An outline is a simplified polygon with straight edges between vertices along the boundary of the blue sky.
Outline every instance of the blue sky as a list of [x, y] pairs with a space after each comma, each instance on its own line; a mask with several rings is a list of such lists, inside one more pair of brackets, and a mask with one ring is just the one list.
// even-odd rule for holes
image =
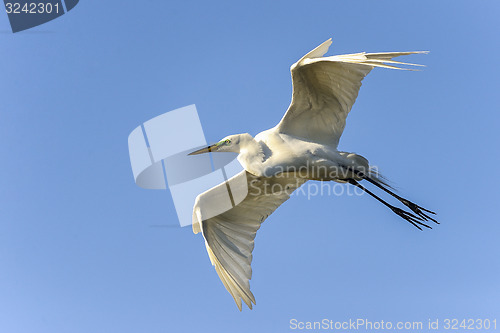
[[[83, 1], [68, 14], [37, 28], [12, 35], [6, 15], [0, 15], [1, 64], [0, 142], [0, 332], [288, 332], [290, 320], [309, 321], [366, 318], [373, 321], [423, 321], [451, 318], [499, 318], [500, 279], [498, 206], [500, 178], [495, 174], [499, 161], [499, 53], [498, 20], [500, 5], [497, 1], [421, 1], [415, 5], [399, 1], [255, 1], [251, 3], [190, 1], [178, 2], [145, 1], [141, 2], [107, 1]], [[365, 81], [338, 148], [359, 153], [376, 165], [410, 199], [437, 212], [442, 225], [421, 233], [370, 197], [341, 196], [295, 197], [283, 205], [263, 225], [256, 237], [251, 286], [258, 302], [254, 309], [239, 312], [210, 263], [201, 236], [192, 234], [191, 228], [158, 228], [151, 225], [176, 225], [177, 218], [169, 191], [142, 190], [134, 184], [127, 150], [127, 135], [143, 122], [165, 112], [195, 103], [208, 141], [215, 141], [229, 134], [247, 132], [253, 135], [276, 124], [285, 112], [291, 97], [290, 65], [327, 38], [334, 37], [329, 54], [388, 51], [429, 50], [431, 54], [411, 56], [404, 60], [428, 65], [421, 73], [375, 69]]]

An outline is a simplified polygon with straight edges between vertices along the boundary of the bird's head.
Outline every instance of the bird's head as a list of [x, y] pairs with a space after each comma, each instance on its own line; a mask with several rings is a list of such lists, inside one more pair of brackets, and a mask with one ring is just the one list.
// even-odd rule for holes
[[253, 138], [250, 134], [244, 133], [246, 134], [237, 134], [228, 136], [224, 138], [220, 141], [207, 147], [192, 152], [187, 155], [196, 155], [209, 152], [232, 152], [239, 153], [243, 146], [249, 141], [253, 140]]

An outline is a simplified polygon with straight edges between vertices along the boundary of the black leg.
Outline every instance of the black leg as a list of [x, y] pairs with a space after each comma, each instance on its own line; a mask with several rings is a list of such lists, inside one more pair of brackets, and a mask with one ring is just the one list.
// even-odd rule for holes
[[346, 180], [351, 184], [361, 189], [365, 192], [379, 201], [389, 208], [395, 213], [410, 223], [418, 229], [422, 230], [421, 226], [428, 227], [426, 228], [433, 229], [426, 224], [422, 223], [423, 218], [414, 215], [397, 207], [391, 205], [370, 191], [353, 179]]
[[439, 222], [433, 218], [428, 215], [424, 213], [424, 211], [431, 214], [436, 214], [436, 213], [419, 206], [416, 204], [406, 199], [399, 196], [382, 185], [376, 181], [370, 178], [363, 173], [359, 171], [352, 169], [355, 174], [368, 181], [374, 185], [378, 187], [398, 200], [413, 211], [416, 214], [424, 220], [430, 220], [439, 225]]

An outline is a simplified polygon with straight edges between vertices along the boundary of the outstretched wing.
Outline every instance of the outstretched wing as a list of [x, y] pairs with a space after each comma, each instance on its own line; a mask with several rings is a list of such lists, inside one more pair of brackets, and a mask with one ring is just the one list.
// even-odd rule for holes
[[[231, 179], [199, 195], [196, 200], [193, 212], [193, 232], [197, 233], [201, 231], [205, 239], [205, 244], [211, 261], [224, 285], [234, 299], [241, 312], [242, 305], [241, 300], [251, 309], [255, 299], [250, 289], [249, 281], [252, 275], [251, 264], [255, 235], [262, 222], [284, 202], [289, 198], [291, 193], [306, 181], [300, 179], [286, 176], [271, 178], [257, 177], [243, 170]], [[235, 190], [241, 193], [242, 184], [249, 190], [243, 200], [227, 210], [212, 216], [220, 208], [221, 198], [229, 193], [232, 203]], [[219, 206], [214, 211], [214, 205]]]
[[322, 57], [327, 51], [332, 42], [329, 39], [303, 57], [297, 62], [291, 66], [291, 70], [293, 89], [292, 101], [286, 113], [278, 125], [278, 130], [282, 133], [293, 135], [315, 142], [337, 147], [341, 135], [344, 129], [347, 116], [356, 100], [363, 78], [375, 67], [380, 67], [396, 69], [407, 69], [394, 66], [403, 65], [422, 66], [418, 65], [393, 61], [393, 57], [421, 53], [427, 53], [426, 51], [408, 52], [362, 53]]

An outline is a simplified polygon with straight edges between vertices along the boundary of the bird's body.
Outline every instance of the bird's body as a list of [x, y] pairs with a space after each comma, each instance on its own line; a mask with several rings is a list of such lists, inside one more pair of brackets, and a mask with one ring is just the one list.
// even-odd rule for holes
[[243, 148], [239, 151], [238, 160], [245, 170], [258, 177], [268, 177], [279, 176], [282, 172], [306, 180], [343, 181], [349, 173], [346, 169], [342, 175], [342, 166], [350, 166], [359, 169], [369, 170], [368, 160], [358, 155], [338, 151], [334, 146], [320, 144], [282, 133], [276, 127], [259, 133], [254, 139], [248, 134], [243, 134], [244, 139], [242, 144]]
[[[228, 136], [218, 143], [191, 153], [196, 154], [211, 152], [236, 152], [243, 171], [229, 180], [199, 195], [196, 200], [193, 211], [193, 232], [202, 232], [210, 259], [226, 288], [231, 294], [241, 311], [241, 299], [251, 308], [255, 300], [250, 288], [252, 252], [256, 233], [263, 221], [288, 198], [293, 191], [309, 180], [345, 182], [360, 188], [416, 227], [429, 227], [424, 221], [436, 221], [428, 215], [433, 213], [393, 193], [378, 173], [371, 169], [367, 159], [357, 154], [338, 151], [337, 146], [345, 125], [346, 119], [358, 94], [362, 79], [375, 67], [402, 69], [393, 65], [413, 65], [394, 61], [394, 57], [423, 52], [362, 53], [324, 57], [331, 43], [330, 39], [307, 54], [291, 67], [293, 90], [292, 102], [284, 116], [276, 126], [260, 133], [254, 137], [247, 133]], [[411, 213], [391, 205], [377, 196], [360, 184], [363, 179], [388, 193], [410, 209]], [[229, 195], [232, 203], [231, 207], [220, 207], [221, 199]], [[241, 188], [245, 189], [244, 195], [239, 198], [234, 193], [241, 193]]]

